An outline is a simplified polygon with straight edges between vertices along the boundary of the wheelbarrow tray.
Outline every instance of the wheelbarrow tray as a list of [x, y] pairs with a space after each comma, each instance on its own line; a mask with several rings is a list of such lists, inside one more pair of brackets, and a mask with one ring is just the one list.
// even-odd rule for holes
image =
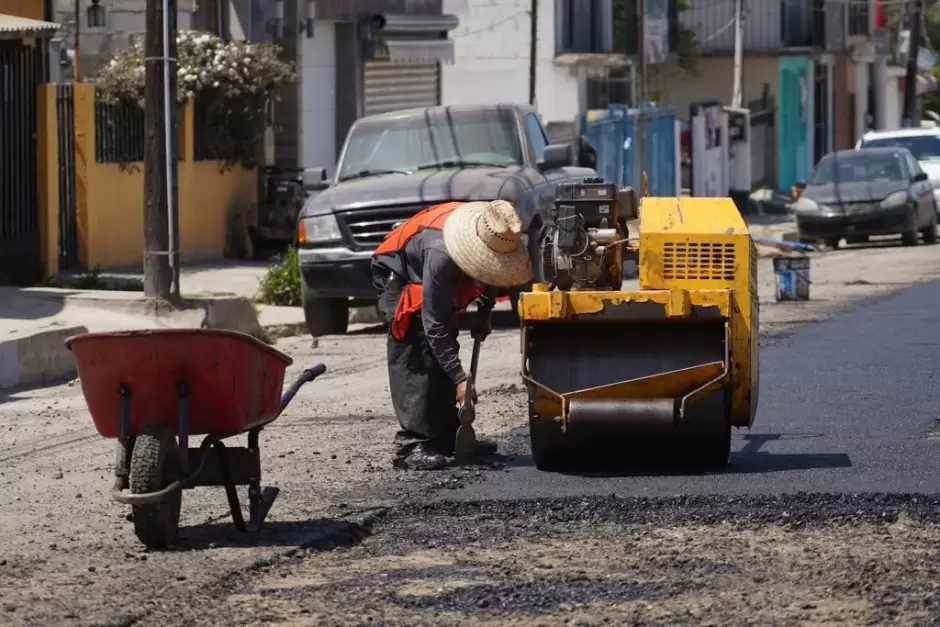
[[83, 394], [97, 431], [106, 438], [119, 437], [120, 417], [119, 388], [130, 389], [129, 410], [129, 436], [133, 436], [148, 425], [162, 423], [178, 433], [179, 396], [178, 387], [184, 381], [189, 389], [189, 435], [214, 435], [225, 437], [246, 431], [272, 421], [281, 412], [281, 394], [286, 368], [294, 362], [290, 357], [246, 334], [216, 329], [161, 329], [151, 330], [83, 334], [70, 337], [64, 342], [74, 355]]

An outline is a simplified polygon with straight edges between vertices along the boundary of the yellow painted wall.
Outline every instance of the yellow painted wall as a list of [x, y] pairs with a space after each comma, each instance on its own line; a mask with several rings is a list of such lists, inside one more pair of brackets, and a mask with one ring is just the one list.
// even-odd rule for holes
[[[107, 269], [141, 265], [143, 257], [143, 164], [96, 164], [94, 156], [94, 88], [90, 85], [76, 85], [75, 91], [76, 167], [76, 204], [80, 263], [83, 267]], [[222, 173], [222, 163], [217, 161], [193, 162], [192, 157], [192, 107], [190, 103], [179, 118], [180, 128], [179, 148], [183, 158], [179, 161], [178, 174], [181, 262], [221, 259], [224, 253], [229, 215], [257, 202], [257, 171], [237, 167]], [[54, 90], [40, 91], [41, 98], [54, 98]], [[43, 212], [59, 211], [47, 204]], [[52, 245], [44, 238], [45, 247]]]
[[0, 14], [10, 15], [38, 20], [44, 20], [43, 0], [0, 0]]

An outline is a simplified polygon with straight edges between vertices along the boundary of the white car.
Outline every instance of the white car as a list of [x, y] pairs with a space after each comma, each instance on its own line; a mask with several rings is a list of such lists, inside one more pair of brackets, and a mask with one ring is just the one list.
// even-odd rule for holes
[[897, 146], [908, 149], [913, 155], [934, 186], [934, 196], [940, 209], [940, 127], [934, 127], [906, 128], [893, 130], [875, 131], [868, 131], [857, 143], [854, 149]]

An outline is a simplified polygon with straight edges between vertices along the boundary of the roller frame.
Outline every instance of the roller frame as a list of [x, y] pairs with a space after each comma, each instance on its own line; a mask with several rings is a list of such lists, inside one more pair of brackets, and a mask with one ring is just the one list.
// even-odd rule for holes
[[[711, 362], [691, 367], [574, 391], [566, 393], [560, 393], [538, 382], [532, 377], [527, 364], [527, 352], [523, 350], [522, 377], [529, 391], [529, 401], [535, 403], [540, 393], [555, 400], [561, 409], [561, 416], [552, 416], [552, 420], [560, 420], [562, 432], [567, 433], [569, 429], [568, 414], [572, 400], [603, 399], [607, 402], [628, 401], [635, 403], [645, 400], [658, 401], [671, 401], [673, 405], [672, 426], [678, 431], [686, 421], [687, 406], [730, 384], [730, 335], [727, 321], [724, 325], [724, 359], [720, 362]], [[650, 396], [645, 393], [653, 389], [675, 389], [684, 382], [687, 387], [696, 386], [687, 392], [673, 396]], [[625, 424], [631, 423], [628, 415], [621, 420]], [[524, 329], [523, 342], [527, 341]], [[549, 419], [540, 415], [541, 420]]]

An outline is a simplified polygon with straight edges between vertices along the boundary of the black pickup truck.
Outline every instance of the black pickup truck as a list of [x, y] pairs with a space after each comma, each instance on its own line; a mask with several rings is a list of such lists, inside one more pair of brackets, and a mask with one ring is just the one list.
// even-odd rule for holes
[[[529, 105], [497, 104], [489, 105], [446, 106], [400, 111], [361, 118], [350, 128], [332, 181], [327, 181], [324, 169], [307, 170], [307, 189], [313, 191], [299, 215], [299, 259], [306, 324], [312, 336], [346, 332], [350, 306], [374, 305], [378, 296], [373, 288], [370, 266], [372, 252], [388, 232], [423, 208], [443, 202], [503, 199], [515, 202], [525, 225], [529, 249], [537, 260], [536, 237], [550, 210], [556, 184], [595, 175], [593, 148], [581, 138], [577, 143], [551, 144], [535, 109]], [[576, 161], [592, 167], [574, 166]]]

